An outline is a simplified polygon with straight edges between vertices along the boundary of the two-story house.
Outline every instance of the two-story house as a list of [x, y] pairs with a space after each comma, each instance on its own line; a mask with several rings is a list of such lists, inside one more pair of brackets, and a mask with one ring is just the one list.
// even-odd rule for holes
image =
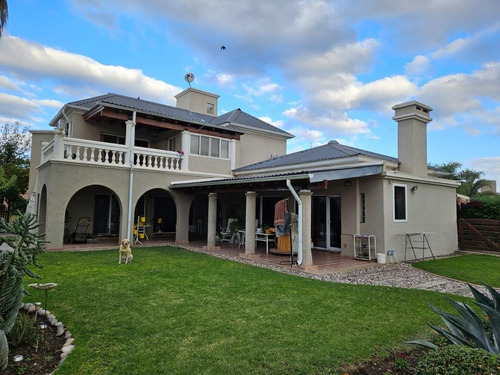
[[[274, 203], [286, 198], [289, 211], [299, 214], [299, 263], [312, 267], [311, 247], [352, 255], [354, 234], [369, 234], [377, 237], [376, 251], [384, 253], [391, 249], [401, 260], [408, 251], [407, 241], [414, 235], [423, 236], [434, 255], [449, 254], [457, 249], [455, 198], [456, 182], [441, 179], [427, 164], [427, 128], [432, 108], [414, 101], [393, 106], [398, 124], [398, 158], [383, 155], [342, 145], [334, 140], [322, 146], [286, 155], [286, 141], [294, 136], [238, 109], [218, 116], [218, 95], [190, 88], [176, 95], [177, 107], [169, 106], [115, 94], [103, 95], [66, 104], [51, 121], [54, 131], [33, 131], [33, 141], [29, 191], [31, 195], [30, 210], [36, 214], [49, 243], [46, 248], [62, 248], [66, 229], [74, 227], [81, 216], [91, 218], [91, 232], [97, 235], [117, 235], [117, 240], [132, 236], [138, 217], [147, 217], [149, 236], [158, 233], [174, 233], [176, 242], [188, 242], [192, 232], [206, 237], [207, 247], [217, 246], [217, 231], [232, 216], [244, 222], [247, 238], [254, 238], [257, 225], [273, 225]], [[249, 256], [255, 253], [255, 241], [245, 241], [245, 253]]]

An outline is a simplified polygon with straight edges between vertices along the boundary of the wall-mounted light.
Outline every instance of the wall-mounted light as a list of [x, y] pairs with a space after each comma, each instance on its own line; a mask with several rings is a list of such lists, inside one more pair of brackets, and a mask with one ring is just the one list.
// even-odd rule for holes
[[344, 185], [347, 186], [351, 186], [352, 184], [353, 183], [349, 180], [348, 180], [344, 182]]
[[413, 185], [411, 189], [412, 193], [415, 193], [418, 189], [418, 185]]

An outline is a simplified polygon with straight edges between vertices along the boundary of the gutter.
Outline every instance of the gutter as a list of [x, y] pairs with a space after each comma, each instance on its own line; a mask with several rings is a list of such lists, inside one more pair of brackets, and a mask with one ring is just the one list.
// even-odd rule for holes
[[[287, 186], [294, 197], [298, 204], [299, 213], [298, 216], [298, 253], [297, 264], [300, 266], [302, 263], [302, 219], [303, 215], [302, 202], [300, 198], [291, 184], [290, 180], [288, 178], [286, 181]], [[293, 253], [293, 248], [292, 251]]]

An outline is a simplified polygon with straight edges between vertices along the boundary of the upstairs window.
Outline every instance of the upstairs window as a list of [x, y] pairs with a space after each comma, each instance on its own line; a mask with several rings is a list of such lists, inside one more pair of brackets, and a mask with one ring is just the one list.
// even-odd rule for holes
[[393, 186], [393, 217], [395, 222], [407, 222], [407, 185], [395, 184]]
[[195, 135], [191, 135], [191, 143], [190, 154], [194, 155], [207, 156], [216, 158], [229, 159], [229, 141], [227, 140], [214, 137]]
[[[125, 137], [116, 135], [110, 134], [101, 133], [101, 141], [104, 142], [118, 144], [124, 145], [125, 143]], [[139, 139], [135, 139], [134, 145], [140, 147], [149, 148], [150, 142], [147, 140]]]

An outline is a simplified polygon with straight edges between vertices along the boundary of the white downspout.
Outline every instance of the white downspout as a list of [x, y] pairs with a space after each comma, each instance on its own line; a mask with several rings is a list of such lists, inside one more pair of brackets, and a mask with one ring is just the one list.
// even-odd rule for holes
[[300, 266], [302, 263], [302, 215], [303, 217], [302, 208], [302, 202], [300, 198], [294, 189], [289, 179], [286, 179], [286, 184], [290, 191], [294, 197], [298, 204], [298, 212], [299, 210], [298, 217], [298, 253], [297, 264]]
[[[134, 110], [132, 117], [132, 125], [130, 128], [130, 133], [128, 138], [129, 144], [129, 164], [130, 168], [129, 175], [129, 186], [128, 207], [127, 228], [127, 232], [126, 236], [129, 237], [132, 233], [132, 206], [133, 190], [134, 164], [134, 153], [135, 133], [136, 117], [136, 113]], [[127, 124], [130, 120], [126, 122]]]

